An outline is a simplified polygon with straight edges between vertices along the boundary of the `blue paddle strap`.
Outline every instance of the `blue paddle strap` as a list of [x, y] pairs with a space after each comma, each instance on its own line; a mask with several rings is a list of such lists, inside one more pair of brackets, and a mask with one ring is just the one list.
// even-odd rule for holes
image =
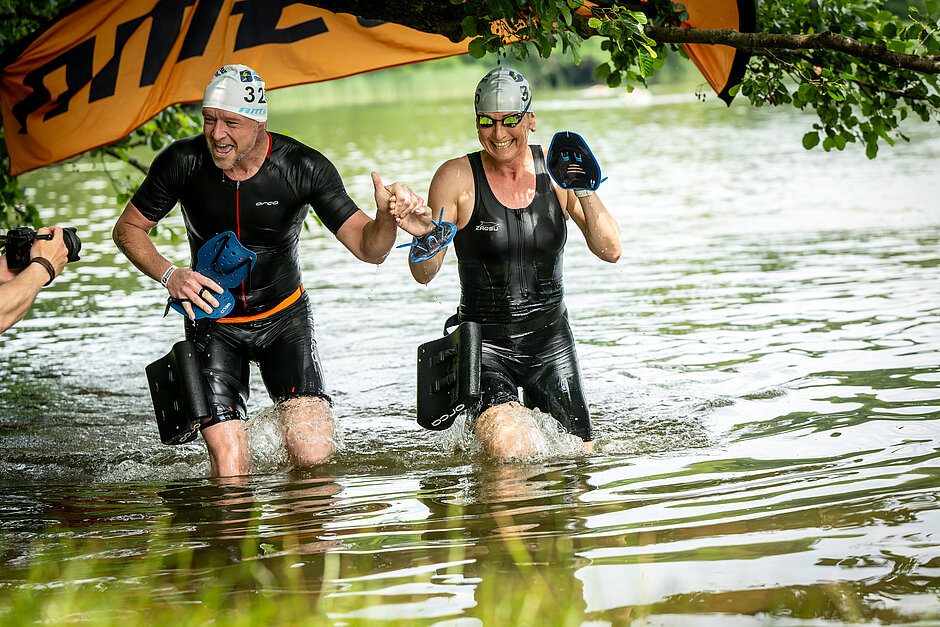
[[414, 237], [413, 242], [397, 246], [396, 248], [411, 247], [410, 260], [415, 263], [429, 260], [450, 244], [456, 233], [457, 229], [455, 224], [443, 220], [443, 206], [438, 221], [430, 220], [434, 227], [429, 233], [421, 237]]

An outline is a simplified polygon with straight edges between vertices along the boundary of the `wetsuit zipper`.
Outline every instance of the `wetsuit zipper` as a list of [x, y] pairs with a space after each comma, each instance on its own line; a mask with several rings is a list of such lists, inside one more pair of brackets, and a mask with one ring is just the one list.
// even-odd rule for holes
[[[235, 218], [236, 224], [236, 234], [237, 238], [241, 243], [240, 220], [240, 181], [236, 181], [236, 214]], [[247, 302], [245, 281], [241, 284], [242, 290], [242, 299], [245, 310], [247, 311]]]
[[518, 248], [518, 263], [520, 278], [521, 294], [524, 298], [528, 296], [528, 290], [527, 286], [524, 249], [525, 251], [525, 237], [526, 233], [525, 222], [526, 215], [524, 210], [511, 210], [516, 217], [516, 221]]

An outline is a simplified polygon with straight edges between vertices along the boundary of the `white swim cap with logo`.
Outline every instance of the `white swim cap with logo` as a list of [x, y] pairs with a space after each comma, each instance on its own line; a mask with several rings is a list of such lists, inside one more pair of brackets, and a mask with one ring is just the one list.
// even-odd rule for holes
[[256, 72], [246, 65], [232, 64], [219, 69], [206, 87], [202, 104], [203, 108], [214, 108], [238, 114], [260, 122], [265, 122], [267, 118], [267, 103], [264, 82]]
[[475, 113], [509, 113], [527, 111], [531, 111], [532, 96], [528, 81], [518, 71], [505, 67], [497, 67], [486, 74], [478, 83], [475, 94]]

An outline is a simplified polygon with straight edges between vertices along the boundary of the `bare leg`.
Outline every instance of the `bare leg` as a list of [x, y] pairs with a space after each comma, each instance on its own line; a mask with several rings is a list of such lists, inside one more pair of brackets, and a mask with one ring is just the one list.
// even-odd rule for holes
[[484, 451], [489, 456], [501, 459], [534, 455], [544, 440], [544, 436], [533, 418], [531, 411], [516, 402], [511, 402], [489, 408], [478, 417], [475, 427], [476, 436], [480, 441]]
[[281, 424], [288, 452], [293, 463], [302, 467], [313, 466], [327, 459], [334, 451], [334, 427], [332, 413], [328, 402], [324, 399], [313, 397], [304, 397], [287, 400], [279, 404], [281, 415]]
[[208, 427], [201, 432], [207, 446], [210, 460], [211, 476], [216, 477], [223, 477], [250, 474], [250, 457], [246, 424], [240, 420], [229, 420]]

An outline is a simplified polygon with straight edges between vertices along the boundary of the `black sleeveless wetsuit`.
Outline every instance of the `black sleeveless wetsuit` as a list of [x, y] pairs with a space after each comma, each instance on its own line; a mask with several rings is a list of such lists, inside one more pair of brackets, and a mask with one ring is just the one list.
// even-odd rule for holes
[[479, 152], [468, 155], [474, 178], [475, 196], [473, 212], [469, 221], [454, 237], [461, 287], [459, 318], [483, 324], [484, 336], [481, 378], [482, 402], [480, 411], [496, 405], [518, 400], [518, 388], [522, 387], [524, 404], [550, 414], [569, 432], [587, 441], [593, 440], [589, 411], [583, 393], [574, 340], [563, 304], [563, 249], [566, 242], [566, 220], [550, 179], [541, 147], [532, 146], [536, 178], [536, 193], [529, 207], [511, 210], [497, 200], [487, 181]]
[[[234, 231], [242, 244], [257, 254], [257, 260], [244, 284], [231, 290], [236, 304], [226, 319], [257, 318], [250, 321], [225, 323], [203, 318], [194, 323], [186, 320], [186, 336], [198, 345], [216, 421], [247, 417], [249, 361], [258, 361], [266, 388], [274, 402], [301, 396], [317, 396], [330, 400], [324, 389], [314, 333], [311, 308], [306, 293], [302, 291], [298, 249], [299, 234], [310, 205], [333, 234], [359, 209], [348, 195], [334, 165], [319, 152], [283, 135], [270, 133], [270, 150], [257, 174], [244, 181], [232, 181], [213, 163], [205, 137], [198, 135], [172, 143], [156, 157], [145, 180], [131, 201], [148, 220], [159, 221], [180, 202], [194, 261], [203, 243], [220, 232]], [[299, 291], [301, 296], [292, 304], [272, 315], [263, 315]]]

